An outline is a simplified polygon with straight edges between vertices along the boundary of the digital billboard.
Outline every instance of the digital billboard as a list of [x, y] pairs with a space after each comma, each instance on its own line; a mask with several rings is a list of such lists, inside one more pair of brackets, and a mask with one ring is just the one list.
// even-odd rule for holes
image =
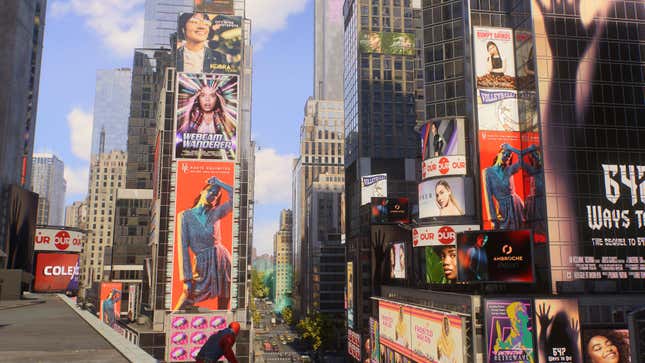
[[387, 197], [387, 174], [377, 174], [373, 175], [361, 176], [361, 205], [369, 204], [372, 197]]
[[235, 164], [226, 162], [178, 161], [176, 181], [175, 224], [172, 282], [171, 311], [183, 310], [192, 306], [215, 310], [230, 310], [232, 258], [232, 229], [233, 189], [235, 170]]
[[492, 363], [505, 363], [509, 362], [522, 363], [535, 363], [533, 312], [532, 314], [531, 301], [527, 299], [494, 299], [485, 301], [486, 343], [486, 353], [488, 357], [487, 362]]
[[408, 198], [379, 198], [373, 197], [371, 200], [371, 224], [390, 224], [409, 223]]
[[33, 288], [34, 292], [62, 292], [78, 290], [79, 266], [79, 254], [57, 253], [36, 253], [36, 268], [34, 272], [34, 283]]
[[354, 280], [353, 262], [347, 262], [347, 266], [346, 277], [347, 281], [346, 286], [347, 290], [346, 294], [347, 298], [347, 312], [348, 326], [353, 329], [354, 325], [354, 297], [353, 278]]
[[233, 75], [182, 73], [177, 73], [177, 101], [175, 125], [175, 144], [174, 155], [176, 159], [196, 159], [235, 160], [237, 151], [238, 106], [239, 90], [239, 76]]
[[183, 13], [179, 15], [177, 37], [177, 72], [196, 73], [239, 73], [242, 59], [242, 18], [237, 16], [199, 12], [194, 13]]
[[448, 177], [444, 178], [438, 178], [424, 181], [419, 184], [419, 218], [451, 216], [460, 216], [468, 214], [465, 192], [464, 178], [460, 177]]
[[580, 333], [580, 322], [577, 299], [535, 299], [535, 319], [538, 348], [538, 363], [558, 363], [562, 362], [579, 363], [583, 363]]
[[515, 230], [513, 231], [489, 231], [465, 232], [458, 234], [457, 241], [458, 267], [459, 280], [466, 282], [510, 282], [531, 283], [534, 279], [532, 245], [531, 230]]
[[102, 321], [113, 329], [119, 328], [117, 322], [120, 318], [121, 306], [121, 301], [123, 294], [122, 282], [101, 282], [100, 293], [100, 309], [99, 314]]
[[406, 262], [405, 243], [392, 243], [390, 251], [390, 278], [395, 279], [406, 279]]
[[350, 329], [348, 329], [348, 354], [352, 357], [360, 362], [361, 360], [361, 336], [357, 333]]
[[56, 228], [36, 228], [36, 234], [34, 244], [34, 251], [48, 251], [71, 252], [81, 252], [84, 238], [84, 233], [78, 231], [58, 229]]
[[427, 283], [443, 284], [456, 282], [458, 278], [457, 257], [457, 248], [456, 244], [458, 232], [476, 230], [480, 229], [478, 225], [447, 225], [441, 226], [418, 227], [413, 230], [413, 246], [418, 247], [425, 246], [425, 274]]
[[371, 317], [369, 319], [370, 347], [370, 363], [380, 363], [380, 355], [381, 357], [380, 349], [380, 345], [379, 341], [380, 341], [378, 320]]
[[194, 0], [194, 8], [195, 12], [201, 12], [221, 14], [232, 15], [234, 14], [234, 9], [233, 0]]
[[466, 156], [465, 135], [463, 119], [442, 119], [431, 121], [423, 125], [419, 130], [421, 137], [421, 145], [423, 162], [422, 167], [422, 179], [440, 176], [459, 175], [463, 175], [467, 174]]
[[457, 233], [466, 231], [479, 230], [479, 225], [441, 225], [437, 226], [430, 226], [414, 228], [412, 233], [413, 237], [413, 247], [434, 246], [455, 245], [456, 243]]
[[362, 53], [384, 54], [397, 55], [415, 55], [415, 38], [414, 34], [408, 33], [397, 33], [387, 32], [383, 33], [375, 32], [361, 31], [359, 41], [359, 48]]
[[[642, 121], [645, 112], [644, 73], [634, 71], [642, 67], [642, 57], [632, 57], [633, 43], [645, 41], [644, 33], [626, 30], [643, 23], [643, 15], [633, 7], [643, 10], [641, 4], [621, 0], [600, 2], [568, 1], [560, 9], [543, 0], [531, 0], [535, 37], [535, 70], [538, 81], [540, 116], [545, 168], [546, 202], [549, 221], [548, 230], [550, 249], [553, 281], [612, 279], [623, 290], [645, 290], [645, 262], [644, 204], [642, 178], [645, 161], [645, 144], [641, 141], [645, 131], [645, 125]], [[559, 25], [563, 22], [573, 22], [580, 37], [567, 37], [567, 47], [561, 47], [562, 37]], [[624, 9], [630, 9], [634, 15], [626, 16]], [[571, 54], [567, 49], [577, 49]]]
[[394, 351], [393, 355], [400, 354], [401, 358], [421, 363], [430, 363], [443, 362], [460, 363], [464, 362], [464, 348], [462, 340], [462, 321], [459, 316], [428, 309], [420, 309], [385, 301], [379, 301], [379, 326], [380, 344]]
[[168, 326], [166, 337], [167, 342], [166, 347], [167, 356], [166, 360], [170, 362], [190, 362], [195, 361], [197, 355], [208, 338], [213, 334], [227, 327], [232, 317], [224, 310], [219, 312], [197, 314], [172, 314], [167, 316], [166, 326]]
[[584, 363], [608, 362], [609, 363], [631, 363], [630, 350], [630, 344], [629, 331], [625, 329], [585, 329], [583, 332], [583, 337]]

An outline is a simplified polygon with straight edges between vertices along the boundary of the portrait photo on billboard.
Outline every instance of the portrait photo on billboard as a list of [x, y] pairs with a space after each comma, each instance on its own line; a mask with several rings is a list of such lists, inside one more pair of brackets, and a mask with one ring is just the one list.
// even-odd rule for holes
[[583, 363], [580, 332], [580, 320], [579, 316], [578, 303], [576, 299], [535, 299], [534, 304], [538, 354], [538, 363], [562, 362]]
[[235, 75], [207, 74], [177, 73], [177, 80], [178, 88], [175, 127], [175, 159], [196, 159], [235, 160], [237, 151], [238, 106], [239, 88], [239, 77]]
[[121, 305], [121, 301], [123, 294], [122, 282], [101, 282], [100, 299], [100, 319], [106, 324], [112, 328], [118, 328], [117, 320], [120, 319]]
[[233, 4], [234, 0], [194, 0], [194, 12], [202, 12], [219, 14], [232, 15], [234, 14], [234, 6]]
[[457, 243], [459, 280], [465, 282], [505, 282], [530, 283], [534, 281], [532, 238], [530, 230], [516, 230], [512, 231], [489, 231], [463, 232], [458, 234]]
[[505, 362], [526, 363], [535, 363], [533, 312], [532, 314], [531, 301], [527, 299], [500, 299], [498, 300], [485, 300], [486, 344], [486, 351], [489, 363], [501, 363]]
[[237, 16], [199, 12], [193, 13], [183, 13], [179, 15], [177, 37], [177, 72], [196, 73], [239, 73], [242, 57], [242, 18]]
[[177, 168], [175, 218], [175, 229], [171, 303], [172, 311], [183, 310], [193, 306], [214, 310], [229, 310], [231, 305], [232, 237], [232, 219], [235, 164], [225, 162], [177, 161]]
[[387, 174], [377, 174], [371, 175], [361, 176], [361, 205], [369, 204], [372, 197], [382, 198], [383, 197], [387, 197]]
[[79, 255], [66, 253], [36, 253], [36, 268], [34, 274], [34, 283], [33, 288], [34, 292], [69, 292], [73, 294], [78, 290], [79, 268]]
[[408, 198], [379, 198], [373, 197], [371, 200], [371, 224], [390, 224], [409, 223], [409, 203]]
[[456, 283], [458, 280], [458, 269], [457, 265], [458, 261], [456, 244], [448, 244], [450, 245], [434, 246], [425, 247], [425, 252], [426, 282], [430, 284], [445, 284]]
[[431, 121], [423, 125], [419, 130], [421, 137], [421, 145], [423, 158], [422, 173], [422, 179], [438, 176], [461, 175], [466, 175], [466, 157], [465, 136], [463, 119], [440, 119], [442, 120]]
[[390, 278], [395, 279], [406, 279], [406, 250], [405, 244], [401, 242], [402, 243], [392, 243], [390, 250]]
[[419, 218], [451, 216], [460, 216], [468, 214], [468, 207], [465, 196], [465, 179], [462, 177], [448, 177], [444, 178], [437, 178], [424, 181], [419, 184]]
[[582, 334], [582, 346], [584, 357], [584, 363], [631, 363], [630, 340], [628, 329], [583, 329]]
[[515, 54], [513, 39], [513, 30], [509, 28], [487, 27], [476, 27], [473, 27], [473, 41], [476, 79], [476, 85], [478, 89], [508, 89], [512, 90], [516, 89]]

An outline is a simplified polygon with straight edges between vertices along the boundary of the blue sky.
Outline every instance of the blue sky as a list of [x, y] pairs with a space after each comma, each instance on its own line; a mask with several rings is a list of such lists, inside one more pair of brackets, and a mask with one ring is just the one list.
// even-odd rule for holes
[[[83, 199], [86, 193], [96, 70], [124, 67], [132, 68], [132, 49], [141, 44], [143, 24], [143, 0], [54, 0], [48, 2], [35, 143], [35, 152], [52, 152], [65, 162], [68, 188], [67, 203]], [[313, 0], [247, 0], [247, 15], [253, 22], [253, 38], [254, 50], [252, 134], [259, 147], [257, 152], [254, 244], [259, 253], [272, 252], [272, 236], [277, 230], [280, 209], [291, 208], [291, 162], [298, 152], [299, 132], [305, 101], [312, 94], [313, 72]]]

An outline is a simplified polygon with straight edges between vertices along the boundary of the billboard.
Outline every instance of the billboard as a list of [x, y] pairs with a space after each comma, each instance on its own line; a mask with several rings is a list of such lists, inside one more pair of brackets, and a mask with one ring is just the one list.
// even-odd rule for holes
[[437, 226], [430, 226], [414, 228], [412, 233], [413, 239], [413, 247], [434, 246], [455, 245], [456, 243], [457, 233], [466, 231], [479, 230], [479, 225], [441, 225]]
[[587, 329], [583, 331], [583, 337], [584, 363], [608, 362], [615, 363], [630, 363], [631, 359], [629, 331], [625, 329]]
[[191, 306], [214, 310], [230, 310], [232, 258], [232, 231], [233, 187], [235, 171], [235, 164], [226, 162], [178, 161], [176, 181], [175, 225], [171, 302], [171, 311], [183, 310]]
[[214, 313], [190, 314], [172, 314], [167, 316], [166, 326], [169, 327], [166, 336], [167, 343], [166, 344], [166, 361], [173, 362], [190, 362], [195, 361], [197, 355], [208, 338], [213, 334], [227, 327], [232, 317], [226, 312], [212, 312]]
[[373, 197], [371, 201], [371, 224], [390, 224], [409, 223], [408, 198], [379, 198]]
[[369, 204], [372, 197], [387, 197], [387, 174], [377, 174], [373, 175], [361, 176], [361, 205]]
[[78, 231], [58, 229], [56, 228], [36, 228], [36, 234], [34, 242], [34, 251], [48, 251], [71, 252], [81, 252], [84, 238], [84, 233]]
[[405, 244], [401, 242], [402, 243], [392, 243], [390, 251], [390, 278], [395, 279], [406, 279], [406, 261]]
[[420, 309], [408, 306], [404, 306], [386, 301], [379, 301], [379, 325], [380, 343], [393, 351], [404, 359], [422, 363], [434, 363], [441, 362], [460, 363], [464, 362], [464, 355], [462, 337], [462, 321], [459, 316], [428, 309]]
[[486, 300], [485, 305], [486, 341], [486, 352], [489, 363], [515, 362], [516, 363], [531, 363], [535, 362], [534, 351], [534, 334], [533, 317], [530, 300], [522, 299], [500, 299], [498, 300]]
[[112, 328], [118, 328], [117, 322], [120, 318], [121, 306], [121, 301], [123, 293], [122, 283], [118, 282], [101, 282], [100, 295], [100, 310], [99, 315], [101, 320]]
[[79, 254], [49, 253], [36, 253], [36, 268], [34, 272], [34, 283], [33, 288], [34, 292], [59, 292], [74, 291], [78, 290], [79, 266]]
[[199, 12], [194, 13], [183, 13], [179, 15], [177, 37], [177, 72], [196, 73], [239, 73], [242, 59], [242, 18], [237, 16]]
[[360, 362], [361, 360], [361, 336], [357, 333], [350, 329], [348, 329], [348, 354], [355, 359]]
[[233, 15], [234, 11], [233, 0], [194, 0], [194, 8], [195, 12], [201, 12], [222, 14]]
[[414, 34], [406, 33], [397, 33], [389, 32], [381, 33], [377, 32], [361, 31], [359, 41], [359, 48], [362, 53], [387, 54], [394, 55], [415, 55], [415, 38]]
[[128, 308], [127, 312], [128, 320], [131, 321], [137, 320], [136, 319], [138, 315], [137, 312], [137, 297], [138, 285], [134, 284], [130, 284], [128, 287]]
[[532, 242], [530, 230], [517, 230], [513, 231], [493, 231], [465, 232], [458, 234], [457, 245], [459, 280], [466, 282], [507, 282], [530, 283], [534, 281]]
[[[550, 239], [559, 243], [550, 245], [550, 251], [553, 281], [612, 279], [624, 291], [645, 290], [645, 246], [644, 219], [645, 199], [643, 195], [642, 172], [645, 161], [645, 145], [640, 140], [645, 128], [641, 118], [645, 113], [645, 94], [642, 90], [645, 74], [634, 70], [642, 66], [642, 57], [627, 57], [633, 50], [632, 42], [645, 40], [643, 33], [617, 31], [613, 29], [629, 29], [636, 18], [642, 24], [642, 15], [624, 16], [623, 9], [632, 9], [635, 2], [622, 0], [590, 3], [577, 0], [569, 1], [566, 6], [574, 16], [564, 15], [541, 0], [531, 0], [536, 41], [534, 53], [539, 62], [535, 63], [540, 101], [540, 125], [543, 141], [544, 163], [548, 171], [545, 175], [547, 212], [549, 217], [548, 234]], [[566, 49], [579, 49], [571, 55], [559, 46], [562, 34], [559, 25], [564, 21], [580, 24], [578, 32], [588, 34], [582, 38], [568, 38]]]
[[451, 216], [461, 216], [467, 214], [465, 192], [464, 178], [460, 177], [447, 177], [423, 181], [419, 185], [419, 218]]
[[378, 320], [371, 317], [369, 319], [370, 347], [369, 351], [370, 353], [370, 363], [380, 363], [380, 355], [381, 357], [380, 348], [380, 344], [379, 329]]
[[515, 64], [515, 53], [513, 40], [513, 32], [511, 28], [488, 27], [479, 27], [475, 26], [473, 29], [473, 38], [474, 56], [476, 79], [476, 87], [479, 89], [503, 89], [516, 90]]
[[424, 124], [420, 129], [422, 154], [423, 161], [422, 168], [422, 179], [440, 176], [459, 175], [463, 175], [467, 174], [466, 158], [465, 135], [463, 119], [441, 119]]
[[346, 273], [347, 282], [346, 286], [347, 290], [347, 312], [348, 326], [352, 328], [354, 327], [354, 299], [353, 278], [354, 280], [353, 262], [347, 262], [347, 275]]
[[239, 77], [235, 75], [183, 73], [177, 73], [177, 101], [175, 125], [175, 138], [174, 158], [179, 159], [196, 159], [235, 160], [237, 151], [238, 108], [239, 88]]
[[583, 363], [580, 333], [580, 322], [577, 299], [535, 299], [535, 320], [538, 346], [538, 363], [564, 362], [577, 363]]

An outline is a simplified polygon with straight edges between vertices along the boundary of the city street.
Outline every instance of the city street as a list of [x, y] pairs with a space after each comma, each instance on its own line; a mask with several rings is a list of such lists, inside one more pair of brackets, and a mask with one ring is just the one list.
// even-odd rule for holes
[[[304, 344], [299, 343], [297, 332], [286, 324], [279, 321], [273, 311], [273, 306], [261, 300], [257, 300], [256, 307], [262, 318], [260, 325], [255, 327], [255, 341], [253, 349], [257, 362], [263, 363], [278, 362], [303, 362], [302, 356], [307, 355], [306, 348]], [[266, 352], [264, 346], [266, 342], [270, 343], [272, 351]], [[275, 319], [276, 324], [272, 324], [272, 319]]]

